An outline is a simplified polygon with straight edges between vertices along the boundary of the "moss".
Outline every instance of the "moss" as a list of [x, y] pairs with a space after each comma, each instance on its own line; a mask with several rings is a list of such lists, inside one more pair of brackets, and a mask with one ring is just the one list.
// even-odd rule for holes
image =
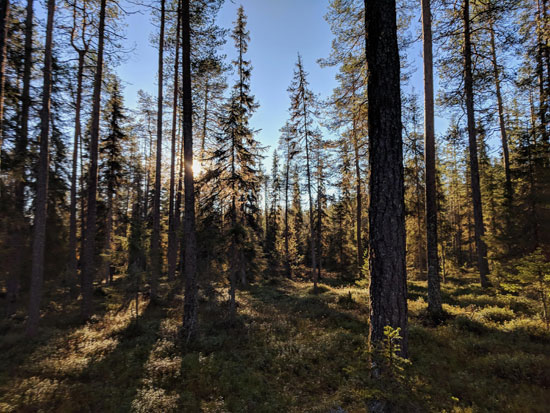
[[542, 411], [550, 402], [548, 377], [550, 336], [543, 322], [530, 313], [537, 303], [523, 296], [480, 293], [474, 278], [464, 277], [444, 284], [445, 309], [451, 317], [438, 327], [423, 322], [426, 306], [426, 282], [410, 283], [410, 321], [409, 336], [411, 365], [406, 367], [401, 380], [390, 378], [373, 380], [366, 338], [368, 334], [368, 293], [363, 284], [343, 285], [336, 283], [324, 285], [322, 294], [312, 294], [312, 283], [284, 279], [255, 284], [245, 291], [238, 291], [238, 319], [233, 325], [227, 321], [226, 289], [214, 284], [214, 291], [201, 306], [199, 341], [186, 349], [180, 344], [178, 334], [182, 318], [181, 295], [169, 296], [167, 285], [162, 286], [165, 296], [158, 307], [149, 307], [144, 300], [137, 321], [132, 308], [116, 285], [107, 287], [108, 294], [95, 323], [80, 325], [68, 320], [50, 324], [34, 342], [25, 341], [20, 330], [9, 327], [1, 340], [0, 411], [30, 410], [85, 411], [293, 412], [366, 411], [367, 401], [375, 399], [389, 399], [397, 411], [475, 412], [482, 411]]

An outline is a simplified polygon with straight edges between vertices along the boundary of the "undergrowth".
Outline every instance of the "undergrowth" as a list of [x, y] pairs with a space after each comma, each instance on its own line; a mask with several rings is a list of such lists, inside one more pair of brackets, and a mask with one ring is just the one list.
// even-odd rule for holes
[[[444, 308], [449, 317], [437, 327], [427, 322], [426, 283], [418, 281], [409, 283], [409, 340], [410, 362], [392, 363], [394, 373], [374, 377], [366, 338], [368, 334], [368, 293], [363, 282], [347, 285], [329, 281], [315, 292], [310, 282], [285, 280], [255, 284], [237, 294], [238, 320], [232, 324], [228, 319], [226, 289], [218, 285], [215, 294], [200, 298], [201, 329], [198, 341], [185, 349], [179, 341], [182, 297], [164, 285], [163, 299], [156, 305], [149, 304], [144, 296], [137, 317], [131, 302], [124, 298], [124, 280], [105, 288], [103, 303], [92, 322], [80, 324], [72, 314], [77, 307], [65, 306], [56, 320], [47, 318], [38, 339], [29, 342], [22, 335], [22, 320], [2, 325], [3, 336], [0, 340], [0, 412], [56, 411], [63, 412], [99, 411], [105, 412], [366, 412], [369, 400], [389, 400], [395, 411], [474, 412], [482, 411], [544, 412], [550, 404], [550, 336], [538, 312], [537, 303], [526, 297], [479, 291], [477, 285], [454, 278], [443, 285]], [[400, 332], [388, 331], [389, 350], [384, 356], [395, 357]]]

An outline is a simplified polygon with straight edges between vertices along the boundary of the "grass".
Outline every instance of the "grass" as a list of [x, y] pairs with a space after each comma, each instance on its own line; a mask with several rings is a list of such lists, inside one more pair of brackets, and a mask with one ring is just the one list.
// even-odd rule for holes
[[226, 289], [217, 286], [214, 298], [200, 299], [201, 327], [199, 340], [192, 347], [182, 348], [178, 335], [181, 318], [182, 296], [170, 294], [166, 284], [160, 305], [151, 305], [144, 298], [138, 318], [122, 293], [125, 287], [123, 278], [105, 289], [106, 294], [93, 322], [82, 325], [75, 321], [73, 303], [61, 308], [53, 304], [44, 317], [42, 331], [35, 341], [23, 339], [21, 321], [1, 326], [4, 333], [0, 341], [0, 412], [58, 411], [63, 412], [177, 412], [366, 412], [368, 399], [391, 399], [395, 411], [476, 412], [497, 411], [520, 412], [544, 412], [550, 404], [550, 336], [539, 316], [536, 302], [530, 299], [481, 291], [472, 278], [451, 279], [443, 286], [444, 308], [451, 315], [444, 324], [434, 327], [426, 319], [426, 283], [417, 281], [409, 283], [410, 341], [410, 364], [399, 377], [374, 380], [370, 375], [366, 339], [368, 331], [368, 295], [363, 283], [344, 285], [328, 278], [316, 295], [310, 282], [282, 280], [255, 284], [238, 294], [238, 319], [232, 324], [227, 318]]

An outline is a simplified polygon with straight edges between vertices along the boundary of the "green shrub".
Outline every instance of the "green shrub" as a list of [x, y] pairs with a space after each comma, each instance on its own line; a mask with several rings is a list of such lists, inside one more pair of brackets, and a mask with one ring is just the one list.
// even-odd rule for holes
[[511, 320], [515, 318], [515, 313], [511, 310], [507, 308], [503, 308], [494, 306], [492, 307], [487, 307], [483, 309], [477, 314], [485, 320], [498, 323], [502, 323]]

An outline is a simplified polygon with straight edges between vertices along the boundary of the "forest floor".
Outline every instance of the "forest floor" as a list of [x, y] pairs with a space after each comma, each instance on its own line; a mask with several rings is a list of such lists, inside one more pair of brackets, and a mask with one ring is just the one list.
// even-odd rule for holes
[[550, 335], [539, 317], [537, 303], [531, 299], [482, 291], [471, 277], [451, 278], [443, 285], [444, 307], [450, 316], [443, 324], [435, 327], [426, 322], [426, 282], [409, 282], [410, 340], [410, 363], [401, 371], [396, 368], [394, 378], [373, 380], [369, 375], [366, 337], [368, 332], [367, 291], [363, 283], [342, 285], [334, 279], [326, 278], [317, 294], [313, 293], [312, 284], [305, 281], [273, 280], [255, 284], [238, 293], [238, 318], [232, 325], [227, 318], [229, 308], [219, 288], [211, 290], [209, 299], [201, 298], [201, 336], [193, 348], [182, 349], [177, 338], [181, 319], [181, 295], [170, 294], [166, 284], [162, 301], [155, 306], [143, 300], [136, 320], [134, 306], [123, 293], [126, 289], [124, 277], [118, 278], [112, 285], [102, 288], [93, 320], [84, 325], [78, 323], [76, 303], [61, 307], [53, 296], [46, 304], [39, 338], [29, 341], [22, 336], [22, 321], [0, 324], [0, 412], [172, 412], [367, 412], [366, 400], [387, 398], [393, 402], [396, 411], [477, 412], [491, 411], [528, 412], [547, 412], [550, 405]]

